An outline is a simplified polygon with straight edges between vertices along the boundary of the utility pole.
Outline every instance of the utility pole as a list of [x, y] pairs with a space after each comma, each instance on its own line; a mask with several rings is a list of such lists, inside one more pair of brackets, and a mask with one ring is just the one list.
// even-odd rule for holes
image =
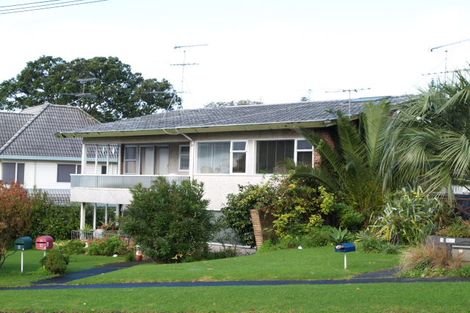
[[371, 88], [367, 87], [369, 88], [359, 88], [345, 89], [333, 90], [329, 91], [325, 91], [325, 93], [348, 93], [348, 115], [350, 119], [351, 117], [351, 92], [355, 92], [356, 93], [360, 91], [370, 90]]
[[184, 81], [185, 67], [190, 66], [199, 65], [199, 63], [187, 63], [186, 60], [186, 53], [188, 48], [207, 46], [209, 45], [207, 44], [195, 44], [191, 45], [176, 45], [175, 44], [174, 49], [183, 49], [183, 59], [182, 63], [169, 64], [172, 66], [180, 66], [182, 70], [181, 75], [181, 88], [180, 92], [184, 94]]

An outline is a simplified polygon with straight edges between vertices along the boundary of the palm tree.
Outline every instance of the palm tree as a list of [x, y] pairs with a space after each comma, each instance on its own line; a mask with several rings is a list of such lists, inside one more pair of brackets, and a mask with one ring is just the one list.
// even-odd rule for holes
[[390, 189], [407, 184], [419, 184], [423, 186], [426, 192], [445, 192], [450, 200], [453, 200], [453, 186], [457, 185], [464, 186], [470, 184], [470, 82], [463, 74], [457, 74], [456, 79], [449, 83], [440, 83], [430, 86], [428, 91], [401, 108], [401, 110], [395, 113], [386, 133], [388, 139], [385, 143], [384, 156], [380, 172], [384, 179], [384, 187]]
[[312, 169], [298, 168], [295, 173], [300, 176], [311, 176], [334, 192], [343, 196], [345, 201], [352, 205], [360, 212], [367, 216], [382, 207], [384, 194], [383, 185], [383, 178], [380, 172], [381, 163], [384, 153], [384, 146], [385, 134], [390, 122], [390, 106], [386, 101], [379, 104], [370, 104], [366, 105], [364, 112], [360, 119], [358, 128], [349, 118], [338, 113], [336, 129], [337, 139], [334, 147], [329, 144], [318, 134], [313, 131], [305, 131], [304, 135], [314, 146], [321, 157], [322, 162], [320, 167]]

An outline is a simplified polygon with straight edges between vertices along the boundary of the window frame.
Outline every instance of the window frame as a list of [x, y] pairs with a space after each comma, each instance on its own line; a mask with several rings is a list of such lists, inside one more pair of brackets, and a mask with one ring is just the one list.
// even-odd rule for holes
[[[248, 159], [248, 139], [234, 139], [224, 140], [217, 139], [213, 140], [203, 140], [194, 142], [197, 150], [194, 157], [194, 173], [197, 175], [213, 175], [217, 176], [226, 175], [248, 175], [249, 170], [248, 165], [249, 164]], [[198, 159], [199, 151], [199, 143], [230, 143], [229, 158], [229, 173], [203, 173], [199, 172], [199, 157]], [[246, 156], [245, 161], [245, 172], [239, 173], [233, 171], [233, 152], [244, 152]], [[245, 142], [245, 151], [237, 150], [233, 150], [233, 142]]]
[[[230, 174], [234, 174], [237, 175], [242, 174], [240, 175], [247, 174], [247, 162], [248, 164], [247, 154], [248, 140], [230, 140]], [[233, 172], [233, 166], [234, 156], [233, 158], [234, 153], [244, 153], [245, 155], [245, 171], [243, 172]], [[237, 142], [241, 142], [245, 143], [245, 149], [243, 150], [234, 150], [233, 147], [234, 143], [239, 143]]]
[[[70, 175], [75, 174], [81, 174], [81, 164], [73, 163], [57, 163], [57, 167], [56, 180], [57, 183], [71, 183], [71, 177]], [[70, 166], [74, 166], [74, 173], [70, 173], [69, 177], [70, 177], [70, 180], [68, 181], [59, 181], [59, 166], [61, 165]], [[79, 170], [80, 167], [80, 172]]]
[[[181, 144], [179, 145], [178, 156], [178, 170], [182, 172], [189, 172], [191, 165], [191, 148], [189, 144]], [[187, 169], [183, 169], [181, 168], [181, 164], [182, 148], [185, 148], [183, 147], [188, 147], [188, 167]]]
[[[138, 145], [130, 145], [124, 144], [123, 151], [123, 167], [122, 169], [123, 175], [140, 175], [138, 174], [140, 171], [140, 163], [139, 159], [140, 155], [139, 150], [140, 146]], [[126, 162], [129, 161], [135, 161], [136, 166], [135, 167], [135, 171], [134, 173], [130, 173], [126, 171]], [[126, 159], [126, 149], [129, 148], [135, 148], [136, 150], [136, 152], [135, 159]]]
[[[295, 153], [294, 157], [295, 157], [294, 161], [297, 166], [298, 164], [298, 153], [301, 152], [311, 152], [312, 156], [312, 164], [309, 165], [313, 168], [314, 166], [314, 147], [312, 143], [307, 140], [309, 139], [304, 138], [302, 139], [295, 139], [295, 150], [294, 148]], [[299, 149], [298, 146], [298, 142], [300, 141], [306, 141], [310, 143], [312, 147], [309, 149]]]
[[[24, 185], [25, 183], [25, 163], [21, 162], [2, 162], [2, 176], [0, 180], [4, 181], [2, 180], [4, 180], [3, 174], [4, 175], [3, 165], [6, 164], [14, 164], [14, 180], [11, 182], [5, 182], [6, 184], [11, 185], [11, 183], [15, 183], [15, 182], [21, 185]], [[18, 169], [19, 165], [22, 165], [23, 167], [23, 176], [21, 180], [22, 180], [21, 183], [18, 179]]]

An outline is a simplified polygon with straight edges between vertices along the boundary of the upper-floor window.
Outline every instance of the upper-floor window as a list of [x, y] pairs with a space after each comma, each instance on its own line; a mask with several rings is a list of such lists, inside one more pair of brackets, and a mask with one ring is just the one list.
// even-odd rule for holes
[[57, 167], [57, 182], [71, 182], [71, 174], [80, 174], [81, 172], [81, 165], [75, 164], [58, 164]]
[[127, 174], [136, 174], [137, 172], [137, 147], [135, 146], [125, 146], [124, 151], [124, 173]]
[[297, 164], [299, 165], [312, 166], [313, 158], [313, 147], [311, 143], [307, 140], [297, 140], [297, 147], [296, 151], [297, 155]]
[[225, 142], [202, 142], [198, 143], [198, 160], [197, 158], [198, 173], [230, 173], [230, 142], [229, 141]]
[[245, 173], [246, 171], [246, 141], [236, 141], [232, 142], [232, 173]]
[[24, 184], [25, 163], [21, 163], [5, 162], [6, 163], [2, 163], [2, 181], [7, 184], [11, 184], [14, 182], [16, 182], [20, 184]]
[[189, 163], [190, 157], [190, 149], [189, 145], [180, 145], [179, 148], [179, 170], [182, 171], [188, 171], [190, 162]]
[[294, 160], [294, 140], [271, 140], [267, 141], [258, 141], [257, 144], [256, 173], [279, 173], [283, 172], [287, 164], [288, 160]]

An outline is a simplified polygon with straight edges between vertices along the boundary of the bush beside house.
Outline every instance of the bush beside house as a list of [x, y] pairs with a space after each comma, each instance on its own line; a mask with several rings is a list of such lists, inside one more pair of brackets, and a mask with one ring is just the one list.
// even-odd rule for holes
[[186, 180], [179, 184], [175, 182], [170, 183], [165, 178], [159, 177], [150, 188], [145, 188], [139, 185], [132, 190], [133, 200], [126, 211], [123, 221], [123, 231], [133, 238], [142, 248], [145, 255], [154, 261], [163, 262], [177, 262], [202, 256], [208, 249], [207, 243], [211, 237], [212, 231], [211, 214], [207, 209], [208, 201], [203, 199], [203, 185], [194, 181]]

